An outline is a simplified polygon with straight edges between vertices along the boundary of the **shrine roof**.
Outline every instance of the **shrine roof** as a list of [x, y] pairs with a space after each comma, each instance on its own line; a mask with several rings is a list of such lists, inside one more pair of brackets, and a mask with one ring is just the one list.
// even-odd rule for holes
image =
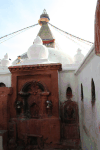
[[41, 70], [60, 70], [58, 71], [62, 70], [61, 64], [59, 63], [51, 63], [49, 64], [43, 64], [29, 65], [24, 65], [10, 66], [9, 68], [10, 72], [14, 72], [27, 71], [38, 70], [36, 71]]

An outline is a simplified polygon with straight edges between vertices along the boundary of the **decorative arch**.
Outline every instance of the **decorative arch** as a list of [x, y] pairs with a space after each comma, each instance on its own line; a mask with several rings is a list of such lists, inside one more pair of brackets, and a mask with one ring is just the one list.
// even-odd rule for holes
[[6, 87], [6, 85], [2, 82], [0, 82], [0, 87]]
[[45, 84], [37, 80], [34, 80], [30, 82], [26, 82], [22, 87], [21, 90], [18, 94], [20, 95], [20, 99], [23, 101], [23, 105], [22, 109], [24, 113], [24, 116], [30, 118], [30, 117], [33, 118], [39, 118], [39, 114], [43, 114], [42, 110], [43, 111], [41, 108], [44, 107], [46, 107], [44, 103], [43, 102], [43, 101], [47, 101], [48, 96], [50, 93], [47, 88]]
[[40, 88], [42, 92], [47, 92], [48, 90], [45, 84], [39, 81], [35, 80], [34, 80], [30, 82], [26, 82], [23, 86], [21, 90], [23, 92], [27, 92], [31, 85], [33, 85], [34, 87], [34, 85], [39, 87]]
[[66, 96], [68, 99], [72, 98], [72, 91], [71, 87], [68, 87], [66, 91]]
[[82, 102], [84, 98], [83, 91], [83, 86], [81, 82], [81, 100]]
[[95, 103], [96, 98], [95, 91], [95, 86], [93, 78], [92, 77], [91, 84], [91, 95], [92, 101], [91, 99], [92, 107]]

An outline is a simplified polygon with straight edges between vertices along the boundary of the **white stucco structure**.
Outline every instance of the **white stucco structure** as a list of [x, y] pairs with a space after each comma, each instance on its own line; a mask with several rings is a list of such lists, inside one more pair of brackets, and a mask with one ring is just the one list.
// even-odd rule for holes
[[5, 57], [1, 60], [0, 71], [0, 83], [4, 83], [6, 86], [7, 87], [11, 87], [11, 74], [8, 68], [8, 67], [10, 64], [10, 62], [8, 58], [8, 54], [6, 53], [7, 54], [3, 56]]
[[4, 83], [6, 86], [7, 87], [11, 87], [11, 74], [8, 68], [9, 67], [1, 67], [0, 65], [0, 83]]
[[48, 59], [48, 51], [47, 47], [43, 45], [43, 44], [41, 39], [38, 35], [34, 41], [34, 44], [30, 46], [27, 52], [28, 58], [32, 60], [46, 59]]
[[[26, 56], [27, 54], [28, 58], [25, 56], [27, 58], [22, 59], [23, 64], [25, 64], [26, 63], [27, 65], [30, 61], [30, 65], [32, 62], [33, 64], [42, 63], [51, 63], [49, 62], [56, 63], [61, 63], [63, 68], [65, 68], [67, 64], [74, 64], [74, 62], [70, 56], [63, 52], [54, 48], [44, 46], [42, 42], [42, 41], [38, 35], [37, 37], [34, 41], [33, 44], [34, 42], [34, 44], [30, 46], [27, 52], [27, 53], [22, 54], [21, 56], [22, 58], [25, 54]], [[12, 62], [12, 65], [16, 65], [17, 64], [17, 60], [16, 60]], [[78, 64], [75, 65], [78, 66]]]
[[79, 49], [78, 48], [77, 53], [74, 57], [74, 60], [76, 64], [80, 64], [83, 60], [84, 59], [84, 55], [81, 53], [81, 49]]
[[74, 73], [75, 72], [75, 68], [71, 70], [68, 68], [65, 69], [67, 70], [63, 70], [59, 72], [59, 98], [61, 102], [64, 102], [66, 99], [66, 91], [68, 87], [71, 87], [73, 96], [72, 100], [75, 101], [77, 101], [75, 92], [76, 86], [75, 82], [76, 84], [75, 80], [76, 81]]

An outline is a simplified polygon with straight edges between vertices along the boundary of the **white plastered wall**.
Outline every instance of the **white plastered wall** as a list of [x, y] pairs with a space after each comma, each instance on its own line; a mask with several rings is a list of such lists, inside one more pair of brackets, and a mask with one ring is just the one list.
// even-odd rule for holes
[[6, 86], [7, 87], [11, 87], [11, 74], [9, 70], [2, 67], [1, 69], [0, 67], [0, 83], [3, 82]]
[[66, 99], [66, 91], [68, 87], [71, 87], [73, 96], [72, 100], [75, 101], [77, 101], [75, 92], [76, 86], [76, 78], [74, 74], [74, 70], [62, 70], [64, 71], [60, 71], [59, 74], [59, 100], [60, 102], [64, 102]]
[[[88, 62], [84, 61], [85, 65], [83, 68], [82, 67], [79, 73], [76, 73], [76, 79], [78, 84], [76, 90], [78, 91], [75, 93], [78, 93], [77, 96], [79, 106], [79, 110], [80, 126], [80, 130], [82, 145], [82, 149], [85, 150], [93, 150], [100, 149], [100, 57], [99, 57], [94, 54], [89, 54], [92, 55], [93, 55]], [[91, 99], [91, 79], [93, 78], [95, 86], [96, 101], [94, 106], [92, 108]], [[83, 90], [84, 98], [83, 103], [81, 100], [81, 82], [83, 86]], [[82, 115], [82, 108], [84, 108], [84, 115]], [[92, 53], [94, 53], [93, 51]]]

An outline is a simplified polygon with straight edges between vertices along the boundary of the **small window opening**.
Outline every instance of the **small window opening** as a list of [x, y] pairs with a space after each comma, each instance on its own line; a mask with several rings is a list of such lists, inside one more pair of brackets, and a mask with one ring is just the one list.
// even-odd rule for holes
[[67, 99], [73, 98], [72, 97], [72, 89], [69, 87], [68, 86], [66, 93], [66, 95]]
[[92, 101], [91, 100], [92, 106], [95, 104], [96, 97], [95, 96], [95, 85], [93, 80], [92, 78], [91, 85], [91, 89]]
[[6, 85], [5, 84], [1, 82], [0, 85], [0, 87], [6, 87]]
[[83, 101], [84, 98], [83, 93], [83, 85], [81, 83], [81, 100]]

